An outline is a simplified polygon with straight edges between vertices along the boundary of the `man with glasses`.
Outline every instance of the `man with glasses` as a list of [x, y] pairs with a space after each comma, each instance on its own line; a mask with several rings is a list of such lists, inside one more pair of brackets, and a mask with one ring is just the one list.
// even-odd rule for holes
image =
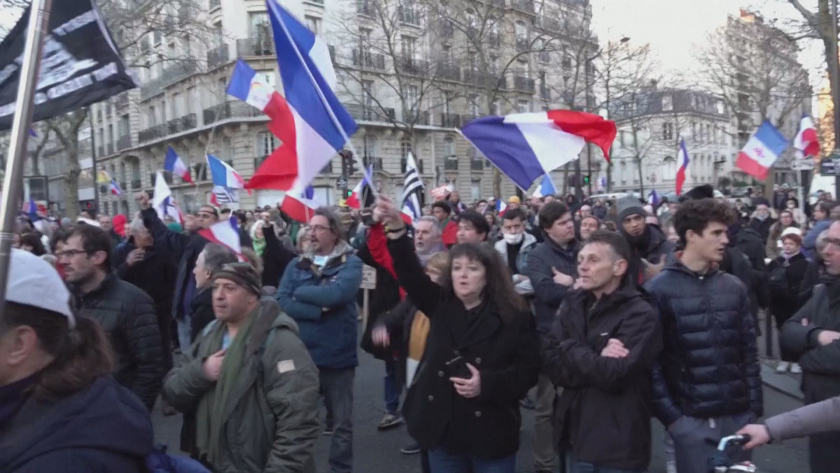
[[144, 192], [136, 196], [144, 223], [154, 240], [154, 248], [160, 253], [173, 260], [178, 261], [172, 307], [172, 316], [177, 322], [179, 344], [183, 353], [190, 347], [191, 324], [189, 316], [191, 303], [196, 293], [196, 282], [193, 272], [197, 258], [208, 241], [196, 232], [201, 229], [208, 228], [219, 221], [219, 213], [216, 208], [208, 205], [201, 206], [195, 217], [187, 216], [185, 223], [185, 233], [177, 233], [169, 230], [159, 218], [156, 210], [150, 207], [148, 194]]
[[114, 378], [138, 397], [150, 411], [161, 388], [165, 369], [160, 331], [152, 299], [136, 286], [121, 280], [111, 270], [111, 242], [107, 233], [100, 228], [90, 225], [77, 225], [61, 239], [62, 244], [55, 255], [63, 269], [63, 277], [75, 294], [80, 315], [97, 321], [105, 331], [117, 360]]
[[351, 473], [353, 469], [352, 411], [354, 374], [357, 364], [357, 316], [356, 298], [362, 279], [362, 263], [347, 242], [342, 240], [343, 229], [336, 213], [327, 207], [319, 207], [310, 221], [310, 244], [306, 252], [289, 263], [281, 280], [276, 299], [282, 309], [298, 323], [301, 337], [320, 372], [320, 390], [323, 394], [329, 416], [324, 434], [333, 434], [329, 457], [330, 470], [334, 473]]

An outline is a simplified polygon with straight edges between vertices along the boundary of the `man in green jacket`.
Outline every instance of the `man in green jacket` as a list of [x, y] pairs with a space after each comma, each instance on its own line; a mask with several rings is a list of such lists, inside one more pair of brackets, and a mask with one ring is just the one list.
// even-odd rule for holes
[[216, 318], [198, 336], [180, 366], [172, 370], [165, 379], [163, 397], [180, 412], [194, 411], [196, 421], [194, 454], [216, 473], [229, 473], [249, 471], [270, 473], [315, 472], [313, 449], [319, 430], [319, 373], [298, 334], [298, 327], [292, 319], [282, 312], [274, 300], [260, 297], [260, 278], [249, 263], [232, 263], [213, 274], [213, 308]]

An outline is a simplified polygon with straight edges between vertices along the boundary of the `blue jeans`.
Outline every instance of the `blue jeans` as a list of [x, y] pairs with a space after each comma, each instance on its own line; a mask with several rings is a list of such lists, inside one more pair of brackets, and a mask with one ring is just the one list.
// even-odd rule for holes
[[571, 450], [566, 453], [567, 464], [566, 473], [642, 473], [643, 470], [632, 470], [622, 469], [600, 466], [587, 462], [577, 461], [574, 457], [574, 455]]
[[398, 415], [398, 412], [400, 400], [400, 394], [401, 390], [399, 384], [396, 379], [396, 361], [392, 359], [385, 359], [385, 370], [386, 374], [384, 378], [384, 394], [386, 409], [389, 414]]
[[184, 316], [176, 321], [177, 325], [178, 339], [180, 349], [183, 354], [188, 354], [191, 344], [191, 316], [185, 313]]
[[332, 416], [335, 430], [330, 440], [329, 459], [329, 468], [332, 473], [353, 473], [353, 426], [352, 422], [353, 388], [355, 368], [343, 369], [336, 369], [320, 368], [320, 389], [324, 396], [328, 414]]
[[449, 454], [442, 446], [437, 448], [428, 452], [429, 464], [431, 473], [515, 473], [516, 459], [516, 454], [501, 458], [487, 459], [470, 456]]

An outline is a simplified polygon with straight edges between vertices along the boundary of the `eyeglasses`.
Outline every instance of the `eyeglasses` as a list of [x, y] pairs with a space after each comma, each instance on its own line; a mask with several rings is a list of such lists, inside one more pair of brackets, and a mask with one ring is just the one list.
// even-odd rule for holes
[[87, 254], [89, 253], [83, 250], [67, 250], [65, 251], [61, 251], [54, 254], [58, 259], [71, 258], [75, 257], [76, 255], [83, 254]]
[[829, 238], [825, 238], [824, 241], [827, 244], [831, 244], [840, 247], [840, 239], [836, 238], [832, 238], [828, 237]]
[[320, 233], [332, 230], [331, 229], [330, 227], [326, 227], [318, 225], [315, 225], [310, 227], [312, 231], [312, 232], [319, 233]]

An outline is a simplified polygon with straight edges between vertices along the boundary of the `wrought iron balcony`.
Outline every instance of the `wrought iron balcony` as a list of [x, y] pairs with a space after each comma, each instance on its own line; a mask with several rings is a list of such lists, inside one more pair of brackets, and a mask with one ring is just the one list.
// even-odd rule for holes
[[460, 115], [456, 114], [446, 113], [440, 113], [440, 125], [444, 127], [456, 128], [461, 126], [461, 119]]
[[238, 52], [241, 56], [254, 56], [259, 57], [272, 56], [275, 54], [274, 43], [270, 37], [267, 36], [259, 38], [254, 38], [238, 39], [236, 43]]
[[486, 36], [487, 43], [492, 47], [500, 47], [501, 43], [501, 38], [499, 33], [490, 32]]
[[437, 61], [436, 73], [437, 77], [444, 80], [461, 81], [461, 74], [460, 67], [456, 63], [443, 60]]
[[373, 17], [375, 16], [376, 9], [372, 1], [366, 0], [357, 0], [357, 13], [368, 16]]
[[406, 123], [412, 123], [415, 125], [430, 125], [430, 116], [429, 112], [425, 111], [420, 112], [416, 111], [407, 111], [403, 110], [403, 121]]
[[141, 180], [139, 179], [133, 179], [131, 182], [131, 189], [140, 189], [142, 186]]
[[528, 52], [531, 48], [531, 42], [526, 38], [517, 38], [516, 41], [516, 52]]
[[511, 0], [511, 7], [516, 10], [522, 11], [528, 13], [533, 14], [535, 13], [534, 2], [533, 0]]
[[[204, 125], [208, 125], [220, 120], [232, 118], [243, 118], [256, 117], [261, 115], [258, 109], [246, 103], [238, 101], [230, 101], [217, 105], [213, 106], [203, 110]], [[191, 128], [196, 127], [193, 124]]]
[[400, 22], [411, 25], [420, 26], [420, 15], [416, 8], [404, 5], [400, 5], [398, 9], [399, 16]]
[[458, 169], [458, 160], [457, 156], [447, 156], [444, 160], [444, 170], [451, 171], [457, 171]]
[[117, 108], [122, 108], [127, 107], [129, 103], [129, 99], [127, 91], [117, 95], [117, 96], [115, 100], [115, 104]]
[[358, 49], [354, 49], [352, 58], [354, 66], [358, 66], [364, 68], [383, 70], [385, 69], [385, 57], [381, 54], [372, 53], [368, 51], [361, 51]]
[[429, 65], [428, 61], [416, 59], [412, 57], [401, 56], [398, 61], [400, 70], [405, 73], [422, 76], [428, 75], [429, 71]]
[[207, 60], [208, 68], [213, 68], [226, 63], [229, 62], [229, 49], [227, 44], [223, 44], [208, 51], [207, 54]]
[[[422, 174], [424, 171], [423, 172], [424, 167], [422, 159], [415, 159], [415, 163], [417, 167], [418, 172]], [[406, 172], [407, 160], [406, 158], [401, 158], [400, 170], [401, 174]]]
[[380, 122], [389, 122], [389, 123], [395, 119], [395, 112], [393, 108], [389, 108], [383, 109], [379, 107], [370, 106], [366, 106], [358, 104], [346, 104], [345, 107], [353, 118], [357, 120]]
[[540, 88], [540, 95], [541, 99], [547, 101], [551, 101], [551, 90], [544, 86]]
[[438, 33], [440, 37], [445, 38], [450, 38], [454, 36], [454, 27], [450, 21], [443, 19], [445, 20], [439, 20], [438, 25]]
[[372, 166], [373, 171], [383, 171], [383, 159], [375, 157], [364, 156], [363, 159], [364, 166], [367, 168]]
[[514, 89], [518, 90], [527, 91], [533, 93], [535, 90], [535, 80], [527, 77], [519, 76], [514, 76]]
[[117, 144], [117, 148], [118, 150], [122, 150], [131, 147], [132, 142], [131, 141], [131, 136], [130, 132], [128, 133], [123, 135], [119, 137]]
[[484, 159], [480, 158], [471, 158], [470, 161], [470, 169], [473, 170], [479, 170], [479, 171], [484, 169]]
[[161, 138], [165, 135], [165, 125], [155, 125], [144, 130], [141, 130], [138, 134], [138, 140], [140, 143], [150, 141]]

